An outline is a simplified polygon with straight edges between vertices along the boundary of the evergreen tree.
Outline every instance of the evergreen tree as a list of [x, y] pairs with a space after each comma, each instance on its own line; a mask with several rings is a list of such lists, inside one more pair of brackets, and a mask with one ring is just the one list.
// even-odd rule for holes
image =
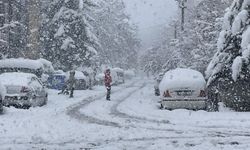
[[219, 87], [222, 99], [225, 101], [226, 105], [240, 111], [250, 110], [250, 90], [249, 84], [250, 79], [249, 68], [250, 46], [250, 24], [249, 20], [250, 6], [249, 0], [235, 0], [227, 11], [224, 18], [223, 30], [221, 31], [220, 36], [218, 42], [218, 51], [214, 56], [207, 69], [208, 85], [220, 85]]
[[75, 0], [55, 0], [57, 1], [52, 1], [45, 7], [43, 12], [44, 14], [41, 30], [42, 53], [45, 58], [53, 62], [57, 68], [70, 69], [78, 66], [85, 65], [89, 65], [94, 57], [97, 53], [96, 49], [99, 47], [98, 40], [93, 32], [93, 29], [89, 22], [93, 19], [88, 15], [88, 11], [95, 5], [91, 1]]

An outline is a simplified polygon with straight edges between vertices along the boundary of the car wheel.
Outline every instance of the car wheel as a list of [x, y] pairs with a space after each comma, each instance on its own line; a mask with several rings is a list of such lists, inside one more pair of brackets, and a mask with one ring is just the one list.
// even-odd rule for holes
[[41, 106], [47, 105], [48, 99], [48, 95], [46, 95], [43, 102]]
[[2, 106], [0, 106], [0, 115], [4, 113], [4, 111]]

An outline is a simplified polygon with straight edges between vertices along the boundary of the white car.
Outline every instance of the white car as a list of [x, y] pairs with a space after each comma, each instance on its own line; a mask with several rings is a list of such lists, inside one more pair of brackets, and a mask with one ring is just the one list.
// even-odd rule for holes
[[4, 73], [0, 75], [0, 82], [5, 86], [6, 92], [3, 99], [3, 105], [8, 106], [12, 106], [26, 108], [37, 106], [42, 106], [47, 104], [48, 97], [47, 90], [43, 85], [36, 75], [28, 73]]
[[178, 69], [171, 70], [165, 73], [165, 74], [159, 86], [160, 90], [161, 98], [161, 108], [164, 108], [172, 110], [173, 109], [189, 109], [196, 110], [203, 109], [205, 110], [207, 106], [206, 83], [206, 82], [203, 76], [200, 72], [194, 70], [177, 68]]
[[[76, 90], [84, 90], [88, 89], [90, 84], [89, 82], [90, 82], [88, 77], [85, 76], [83, 72], [79, 71], [75, 71], [75, 76], [74, 76], [76, 80], [75, 89]], [[70, 72], [67, 72], [66, 75], [66, 80], [68, 80], [70, 75]]]

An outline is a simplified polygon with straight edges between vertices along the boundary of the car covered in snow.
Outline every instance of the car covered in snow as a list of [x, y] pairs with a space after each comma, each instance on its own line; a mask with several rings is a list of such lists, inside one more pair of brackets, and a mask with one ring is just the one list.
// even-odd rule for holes
[[3, 105], [8, 106], [12, 106], [26, 108], [38, 106], [42, 106], [47, 104], [48, 96], [47, 90], [37, 76], [33, 74], [27, 73], [4, 73], [0, 75], [0, 82], [2, 83], [6, 90], [6, 94], [4, 96], [3, 101]]
[[125, 79], [124, 70], [120, 68], [112, 68], [111, 71], [111, 75], [113, 79], [111, 80], [113, 80], [113, 84], [117, 85], [120, 84], [125, 83]]
[[[89, 79], [85, 76], [83, 72], [79, 71], [75, 71], [75, 77], [76, 81], [75, 86], [75, 90], [84, 90], [88, 89], [90, 84], [89, 83]], [[66, 75], [66, 80], [70, 79], [69, 78], [70, 72], [67, 72]]]
[[56, 71], [52, 74], [49, 75], [48, 80], [47, 87], [50, 89], [62, 90], [66, 82], [66, 73], [61, 70], [58, 70]]
[[28, 59], [20, 58], [9, 58], [11, 59], [6, 59], [0, 60], [0, 75], [1, 73], [12, 72], [19, 72], [30, 73], [34, 74], [38, 77], [41, 78], [43, 73], [43, 65], [40, 61]]
[[1, 73], [12, 72], [19, 72], [30, 73], [34, 74], [41, 79], [43, 83], [46, 83], [49, 76], [50, 73], [51, 75], [54, 71], [54, 67], [53, 69], [52, 63], [47, 60], [41, 58], [36, 60], [20, 58], [10, 58], [8, 59], [4, 59], [0, 60], [0, 75]]
[[206, 83], [206, 82], [203, 76], [200, 72], [191, 69], [187, 69], [177, 68], [178, 69], [171, 70], [165, 73], [165, 74], [159, 86], [160, 90], [161, 98], [161, 108], [164, 108], [172, 110], [173, 109], [190, 109], [195, 110], [206, 109], [207, 105]]

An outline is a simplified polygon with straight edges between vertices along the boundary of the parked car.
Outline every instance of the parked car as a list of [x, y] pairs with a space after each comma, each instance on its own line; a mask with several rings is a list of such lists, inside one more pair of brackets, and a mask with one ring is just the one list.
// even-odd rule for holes
[[65, 84], [66, 80], [66, 73], [61, 70], [57, 70], [59, 71], [55, 71], [55, 73], [51, 74], [48, 79], [48, 85], [47, 83], [48, 88], [52, 89], [61, 90], [62, 90]]
[[43, 85], [42, 83], [36, 75], [28, 73], [4, 73], [0, 75], [0, 82], [4, 85], [6, 89], [6, 93], [3, 99], [3, 105], [8, 106], [12, 106], [26, 108], [38, 106], [42, 106], [47, 104], [48, 96], [47, 90]]
[[178, 108], [197, 110], [202, 109], [206, 109], [207, 105], [206, 83], [206, 82], [203, 76], [200, 72], [194, 70], [177, 68], [178, 69], [171, 70], [165, 73], [165, 74], [159, 86], [160, 87], [161, 103], [161, 108], [172, 109], [180, 109]]
[[[89, 79], [82, 73], [84, 72], [79, 71], [75, 71], [75, 77], [76, 81], [75, 90], [85, 90], [89, 88]], [[67, 72], [66, 77], [67, 77], [66, 80], [68, 80], [69, 76], [69, 74], [71, 73]]]
[[9, 58], [11, 59], [6, 59], [0, 60], [0, 75], [1, 73], [12, 72], [18, 72], [31, 73], [36, 75], [37, 77], [42, 78], [42, 75], [44, 71], [43, 69], [43, 65], [40, 61], [28, 59], [20, 58]]
[[125, 81], [124, 70], [120, 68], [112, 68], [111, 71], [111, 75], [113, 79], [113, 83], [117, 85], [120, 84], [125, 83]]

